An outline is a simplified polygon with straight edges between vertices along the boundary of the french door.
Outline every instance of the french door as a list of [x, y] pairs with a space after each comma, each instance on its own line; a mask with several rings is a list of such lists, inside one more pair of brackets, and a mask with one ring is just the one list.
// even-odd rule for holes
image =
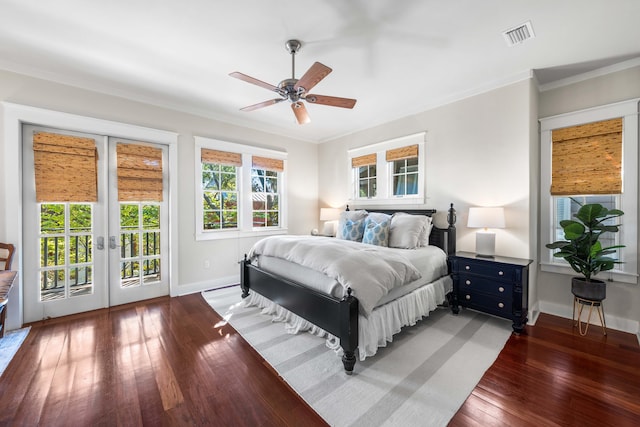
[[[161, 169], [167, 158], [166, 146], [63, 130], [23, 125], [23, 268], [24, 322], [32, 322], [155, 297], [168, 294], [168, 248], [167, 244], [168, 214], [165, 180], [168, 174]], [[149, 197], [143, 190], [151, 186], [156, 196]]]

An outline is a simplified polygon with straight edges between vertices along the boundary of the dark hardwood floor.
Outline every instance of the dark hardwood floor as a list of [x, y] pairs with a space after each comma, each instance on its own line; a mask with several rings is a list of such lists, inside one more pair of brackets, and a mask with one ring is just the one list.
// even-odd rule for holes
[[[220, 317], [212, 311], [199, 294], [173, 298], [164, 298], [33, 324], [29, 336], [0, 379], [0, 425], [15, 426], [137, 426], [209, 425], [220, 426], [304, 426], [325, 425], [322, 419], [299, 398], [231, 327], [220, 323]], [[567, 320], [542, 314], [535, 327], [528, 326], [524, 335], [511, 337], [494, 365], [490, 368], [451, 422], [451, 426], [609, 426], [640, 425], [640, 347], [635, 336], [611, 330], [605, 338], [597, 327], [590, 328], [588, 337], [580, 337]]]

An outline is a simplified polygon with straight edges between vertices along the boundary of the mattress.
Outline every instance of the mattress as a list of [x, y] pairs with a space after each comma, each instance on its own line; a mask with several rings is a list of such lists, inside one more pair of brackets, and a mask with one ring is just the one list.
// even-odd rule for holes
[[[404, 285], [393, 288], [376, 303], [376, 308], [411, 292], [442, 277], [447, 275], [447, 258], [445, 252], [435, 246], [427, 246], [414, 249], [399, 249], [389, 248], [388, 250], [398, 253], [405, 257], [421, 274], [420, 278]], [[264, 270], [272, 273], [291, 281], [302, 284], [313, 289], [336, 298], [342, 298], [346, 292], [345, 287], [336, 280], [319, 272], [281, 258], [260, 255], [252, 263]]]

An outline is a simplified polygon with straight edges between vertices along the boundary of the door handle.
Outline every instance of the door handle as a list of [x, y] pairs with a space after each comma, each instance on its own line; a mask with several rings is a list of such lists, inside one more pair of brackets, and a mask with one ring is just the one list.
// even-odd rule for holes
[[99, 250], [103, 250], [104, 248], [104, 237], [101, 236], [97, 238], [97, 249]]
[[111, 249], [115, 249], [121, 246], [116, 243], [116, 236], [110, 236], [109, 241], [109, 248]]

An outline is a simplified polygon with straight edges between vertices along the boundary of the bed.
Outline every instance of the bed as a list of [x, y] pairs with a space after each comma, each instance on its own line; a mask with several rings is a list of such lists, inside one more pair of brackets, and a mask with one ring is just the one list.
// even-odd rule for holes
[[[307, 245], [326, 246], [335, 250], [343, 250], [337, 246], [339, 239], [327, 237], [295, 236], [269, 237], [258, 242], [241, 262], [241, 282], [242, 296], [249, 305], [258, 305], [268, 312], [289, 323], [289, 332], [307, 330], [318, 335], [327, 335], [329, 346], [342, 352], [342, 361], [346, 374], [352, 374], [356, 361], [356, 350], [361, 360], [372, 355], [402, 327], [411, 325], [449, 298], [452, 286], [447, 264], [447, 256], [455, 253], [455, 211], [452, 203], [443, 224], [428, 220], [436, 214], [436, 210], [382, 210], [368, 211], [356, 209], [342, 213], [337, 237], [349, 240], [340, 233], [349, 231], [345, 224], [365, 212], [366, 217], [375, 218], [381, 223], [385, 216], [415, 223], [418, 217], [425, 218], [430, 225], [427, 235], [421, 234], [418, 239], [425, 239], [415, 251], [398, 249], [412, 264], [421, 264], [418, 275], [405, 265], [393, 264], [398, 260], [394, 253], [390, 255], [390, 266], [399, 271], [408, 270], [401, 279], [403, 284], [385, 292], [383, 298], [362, 294], [361, 279], [368, 280], [366, 273], [373, 275], [386, 275], [372, 270], [373, 266], [360, 269], [360, 277], [343, 278], [342, 273], [332, 278], [321, 278], [323, 273], [311, 272], [306, 265], [297, 265], [289, 261], [315, 263], [316, 248]], [[265, 249], [275, 244], [276, 240], [282, 240], [284, 245], [295, 249], [291, 254], [280, 259]], [[394, 252], [394, 250], [362, 243], [344, 242], [344, 246], [365, 245], [378, 263], [382, 252]], [[390, 307], [405, 307], [409, 302], [411, 309], [402, 308], [403, 314], [401, 319], [395, 319], [388, 325], [379, 319], [398, 317], [396, 313], [389, 313]], [[421, 260], [428, 253], [436, 253], [439, 265], [435, 266]], [[336, 290], [332, 280], [341, 281], [342, 296]], [[401, 235], [392, 231], [388, 237], [396, 236], [396, 246]], [[330, 267], [340, 268], [339, 257]], [[429, 272], [423, 276], [425, 267]]]

